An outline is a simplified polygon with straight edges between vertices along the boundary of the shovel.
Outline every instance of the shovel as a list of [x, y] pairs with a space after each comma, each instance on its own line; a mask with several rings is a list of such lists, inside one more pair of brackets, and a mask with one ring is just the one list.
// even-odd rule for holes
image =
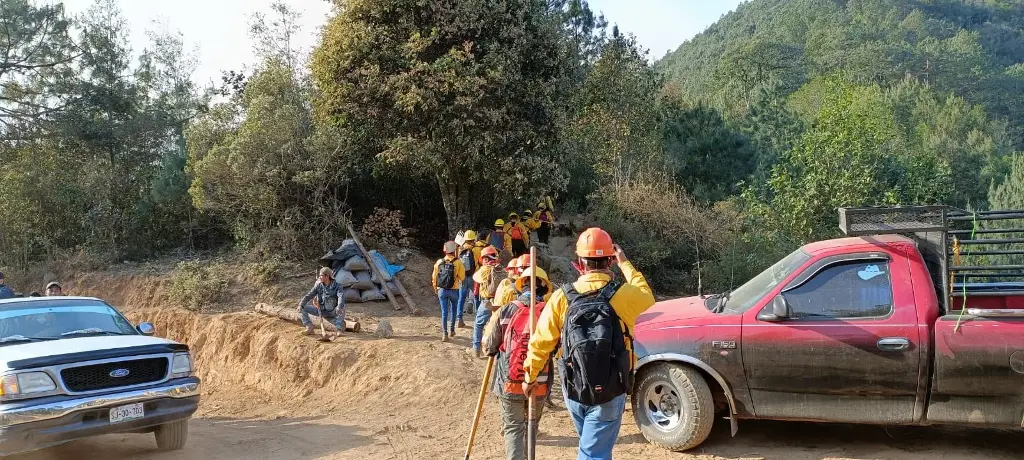
[[324, 324], [323, 311], [320, 306], [318, 301], [315, 297], [313, 300], [314, 305], [318, 310], [319, 321], [321, 333], [320, 337], [316, 339], [319, 342], [331, 342], [331, 340], [326, 334]]

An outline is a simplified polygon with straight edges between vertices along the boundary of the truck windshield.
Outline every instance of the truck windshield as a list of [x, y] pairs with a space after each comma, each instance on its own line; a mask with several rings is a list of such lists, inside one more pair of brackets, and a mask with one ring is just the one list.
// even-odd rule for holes
[[802, 250], [798, 249], [730, 293], [724, 297], [725, 306], [724, 311], [734, 313], [745, 311], [752, 307], [775, 287], [806, 262], [810, 260], [811, 256]]
[[0, 345], [86, 336], [109, 335], [134, 335], [139, 333], [117, 310], [103, 302], [94, 300], [48, 299], [37, 300], [13, 302], [0, 304]]

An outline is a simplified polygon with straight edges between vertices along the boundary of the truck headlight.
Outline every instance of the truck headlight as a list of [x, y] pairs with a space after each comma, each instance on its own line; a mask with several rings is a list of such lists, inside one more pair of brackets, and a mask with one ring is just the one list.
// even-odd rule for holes
[[192, 375], [192, 362], [190, 353], [187, 352], [183, 353], [176, 353], [173, 357], [171, 373], [171, 377], [174, 378], [188, 377]]
[[46, 372], [27, 372], [23, 373], [8, 374], [0, 378], [0, 396], [4, 399], [17, 399], [23, 397], [28, 397], [39, 394], [51, 392], [56, 390], [56, 386], [52, 378]]

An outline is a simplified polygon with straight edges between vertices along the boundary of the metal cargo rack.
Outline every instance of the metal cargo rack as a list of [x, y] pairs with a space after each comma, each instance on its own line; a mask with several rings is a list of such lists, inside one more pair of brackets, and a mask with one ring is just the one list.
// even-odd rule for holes
[[889, 234], [901, 234], [916, 240], [927, 264], [945, 311], [949, 311], [954, 298], [965, 296], [991, 296], [1024, 295], [1024, 210], [967, 211], [945, 206], [902, 206], [890, 207], [839, 208], [840, 228], [847, 236], [865, 236]]

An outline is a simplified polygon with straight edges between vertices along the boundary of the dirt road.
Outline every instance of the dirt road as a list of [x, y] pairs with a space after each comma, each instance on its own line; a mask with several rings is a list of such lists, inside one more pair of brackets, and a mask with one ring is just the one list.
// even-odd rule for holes
[[[200, 418], [192, 422], [189, 446], [183, 452], [155, 453], [152, 437], [147, 435], [118, 435], [77, 442], [29, 455], [11, 457], [12, 460], [77, 460], [97, 458], [171, 460], [234, 460], [367, 459], [460, 458], [463, 445], [458, 436], [430, 435], [429, 427], [373, 433], [356, 426], [325, 418], [262, 420]], [[1019, 434], [993, 432], [956, 433], [931, 429], [888, 429], [840, 425], [817, 425], [798, 423], [746, 422], [735, 440], [728, 437], [728, 424], [719, 424], [709, 441], [699, 451], [688, 454], [673, 454], [653, 449], [630, 429], [625, 433], [616, 452], [618, 458], [654, 460], [717, 460], [721, 459], [808, 460], [870, 459], [913, 460], [959, 459], [966, 460], [1019, 459]], [[554, 436], [544, 427], [537, 458], [562, 459], [573, 457], [571, 434], [563, 431]], [[502, 459], [501, 446], [492, 439], [485, 443], [476, 459]], [[544, 425], [561, 424], [563, 416], [544, 419]], [[435, 444], [451, 445], [453, 449], [442, 453]], [[436, 452], [434, 456], [420, 455], [423, 451]]]

